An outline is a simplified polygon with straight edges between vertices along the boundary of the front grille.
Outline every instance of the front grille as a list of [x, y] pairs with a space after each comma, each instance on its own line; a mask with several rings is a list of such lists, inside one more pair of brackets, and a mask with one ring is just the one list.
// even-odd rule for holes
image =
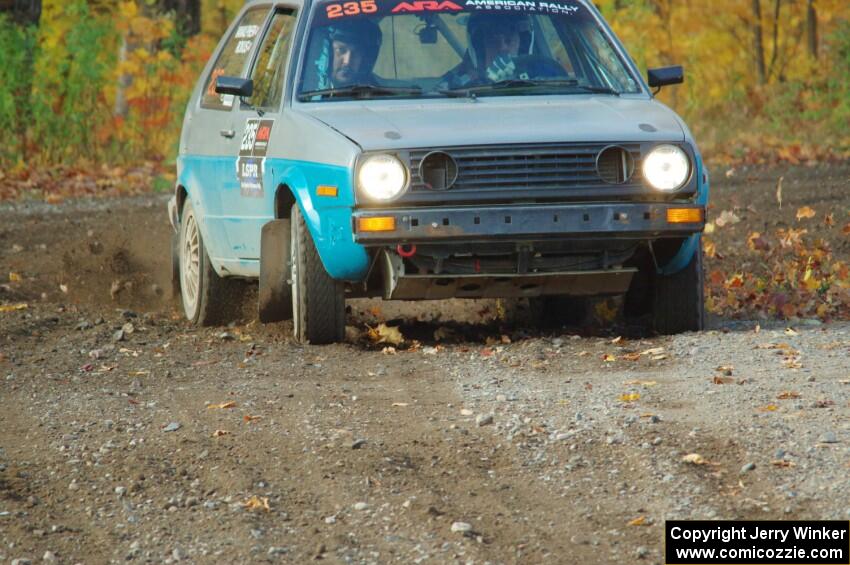
[[[527, 189], [535, 190], [561, 190], [576, 187], [610, 187], [611, 185], [600, 178], [596, 165], [597, 156], [608, 144], [537, 144], [525, 145], [467, 147], [440, 149], [455, 159], [458, 166], [457, 180], [449, 190], [450, 194], [459, 191], [489, 191]], [[420, 177], [419, 166], [421, 160], [434, 149], [417, 149], [409, 152], [412, 192], [431, 192]], [[640, 144], [618, 144], [631, 154], [636, 165], [640, 162]], [[629, 186], [641, 183], [636, 172], [628, 182]]]

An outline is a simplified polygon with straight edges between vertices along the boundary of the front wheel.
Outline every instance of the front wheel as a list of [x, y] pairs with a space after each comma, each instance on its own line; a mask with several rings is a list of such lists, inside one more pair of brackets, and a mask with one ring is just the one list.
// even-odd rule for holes
[[658, 275], [654, 276], [653, 295], [653, 319], [654, 329], [660, 334], [674, 334], [689, 331], [701, 331], [705, 324], [703, 256], [701, 240], [688, 266], [678, 272], [671, 275]]
[[197, 325], [207, 326], [227, 323], [238, 317], [243, 304], [244, 288], [239, 281], [219, 277], [212, 266], [201, 235], [197, 217], [188, 198], [182, 210], [178, 244], [179, 264], [179, 282], [181, 299], [186, 319]]
[[345, 307], [344, 284], [332, 278], [325, 270], [305, 221], [296, 203], [292, 208], [290, 225], [292, 233], [290, 242], [291, 264], [290, 276], [293, 312], [294, 334], [296, 341], [303, 343], [324, 344], [342, 341], [345, 333]]

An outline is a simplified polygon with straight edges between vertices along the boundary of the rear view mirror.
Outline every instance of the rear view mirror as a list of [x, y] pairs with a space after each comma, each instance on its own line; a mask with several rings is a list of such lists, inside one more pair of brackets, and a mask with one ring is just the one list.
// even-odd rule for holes
[[240, 97], [250, 98], [253, 93], [253, 81], [250, 79], [246, 79], [239, 77], [220, 76], [216, 78], [215, 88], [215, 92], [219, 94], [228, 94]]
[[649, 87], [655, 87], [659, 88], [667, 85], [680, 84], [684, 82], [683, 70], [683, 66], [672, 66], [647, 70]]
[[432, 26], [426, 26], [422, 28], [418, 32], [420, 43], [423, 44], [436, 44], [438, 39], [438, 35], [437, 28]]

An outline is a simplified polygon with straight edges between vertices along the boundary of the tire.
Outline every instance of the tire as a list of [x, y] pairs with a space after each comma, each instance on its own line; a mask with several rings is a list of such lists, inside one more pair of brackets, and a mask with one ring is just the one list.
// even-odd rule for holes
[[244, 287], [239, 280], [222, 278], [214, 270], [208, 256], [191, 202], [187, 199], [182, 209], [179, 236], [179, 281], [181, 301], [186, 318], [195, 325], [206, 326], [225, 324], [239, 317], [243, 305]]
[[300, 210], [297, 204], [292, 206], [291, 221], [290, 263], [291, 267], [290, 276], [292, 292], [294, 337], [299, 343], [325, 344], [342, 341], [345, 334], [345, 303], [344, 284], [332, 278], [324, 268], [312, 238]]
[[687, 267], [672, 275], [658, 275], [654, 277], [653, 292], [653, 327], [659, 334], [675, 334], [688, 331], [701, 331], [705, 327], [704, 282], [702, 242], [701, 241]]

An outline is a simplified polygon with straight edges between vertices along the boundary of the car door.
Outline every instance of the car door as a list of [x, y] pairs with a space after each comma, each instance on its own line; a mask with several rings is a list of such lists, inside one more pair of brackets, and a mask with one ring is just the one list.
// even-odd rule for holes
[[231, 253], [240, 260], [257, 260], [260, 256], [260, 237], [262, 225], [271, 219], [275, 187], [271, 172], [266, 166], [266, 154], [270, 143], [281, 136], [280, 115], [291, 48], [295, 34], [297, 14], [293, 7], [277, 6], [268, 23], [247, 75], [253, 82], [253, 95], [237, 104], [232, 114], [233, 125], [236, 135], [226, 143], [234, 166], [225, 174], [222, 203], [227, 213], [225, 228], [231, 247]]
[[254, 46], [260, 35], [271, 9], [271, 5], [249, 8], [243, 13], [215, 54], [215, 62], [209, 66], [202, 89], [188, 114], [184, 129], [183, 165], [192, 181], [193, 198], [200, 206], [202, 232], [209, 255], [216, 265], [226, 265], [228, 260], [233, 260], [232, 245], [228, 239], [225, 227], [227, 220], [226, 187], [223, 181], [234, 166], [231, 150], [231, 142], [238, 135], [234, 128], [234, 106], [240, 104], [233, 96], [215, 93], [216, 79], [221, 76], [242, 76], [248, 66]]

